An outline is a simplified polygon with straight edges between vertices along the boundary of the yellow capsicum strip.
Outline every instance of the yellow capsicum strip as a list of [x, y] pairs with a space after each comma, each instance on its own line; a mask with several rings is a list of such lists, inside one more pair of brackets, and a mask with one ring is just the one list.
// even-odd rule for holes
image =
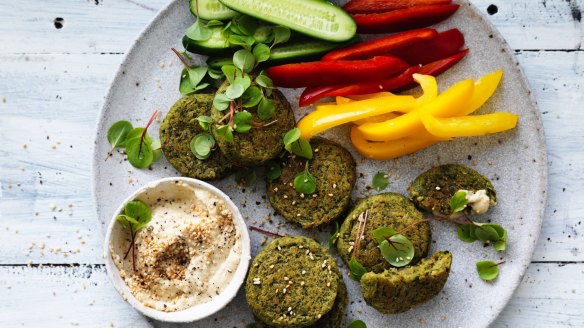
[[379, 123], [368, 123], [358, 126], [359, 130], [367, 140], [376, 141], [384, 141], [400, 139], [415, 134], [423, 133], [424, 129], [420, 116], [422, 112], [431, 114], [439, 117], [455, 115], [465, 109], [473, 93], [474, 86], [472, 79], [468, 79], [455, 84], [450, 88], [439, 95], [432, 101], [410, 112], [393, 119]]
[[424, 125], [428, 132], [437, 137], [444, 138], [449, 138], [475, 136], [479, 136], [494, 133], [501, 132], [515, 128], [518, 121], [518, 114], [499, 112], [490, 114], [458, 117], [442, 118], [437, 118], [427, 113], [422, 114], [422, 120]]
[[474, 112], [479, 108], [493, 95], [497, 88], [500, 83], [503, 73], [502, 69], [496, 71], [486, 75], [475, 81], [474, 86], [474, 90], [473, 95], [470, 100], [468, 107], [463, 111], [456, 116], [464, 116], [470, 114]]
[[372, 116], [379, 115], [395, 111], [401, 108], [415, 107], [415, 99], [411, 96], [391, 96], [384, 98], [378, 98], [352, 102], [341, 105], [333, 105], [317, 106], [317, 110], [307, 115], [300, 120], [297, 125], [301, 132], [301, 139], [308, 140], [313, 136], [331, 128], [350, 122]]
[[351, 141], [355, 149], [364, 156], [371, 159], [382, 160], [387, 160], [410, 154], [433, 145], [439, 141], [431, 136], [427, 138], [413, 138], [407, 137], [395, 140], [382, 142], [368, 142], [359, 131], [357, 127], [353, 127], [351, 130]]

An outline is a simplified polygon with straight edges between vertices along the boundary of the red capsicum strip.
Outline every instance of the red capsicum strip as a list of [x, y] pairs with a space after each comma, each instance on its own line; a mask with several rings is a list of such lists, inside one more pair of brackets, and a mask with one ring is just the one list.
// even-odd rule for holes
[[428, 6], [422, 6], [396, 10], [385, 13], [377, 14], [364, 14], [352, 15], [357, 24], [359, 33], [385, 33], [396, 32], [429, 26], [442, 21], [451, 16], [459, 7], [459, 5], [432, 5]]
[[343, 82], [355, 83], [367, 81], [379, 81], [404, 70], [408, 67], [407, 63], [397, 57], [391, 56], [380, 56], [365, 60], [343, 61], [323, 61], [284, 65], [271, 67], [267, 70], [267, 74], [273, 81], [275, 85], [279, 87], [292, 88], [331, 85], [337, 84]]
[[[331, 60], [340, 60], [363, 59], [370, 58], [374, 56], [385, 55], [393, 51], [399, 51], [402, 47], [410, 46], [422, 41], [432, 40], [438, 36], [438, 33], [433, 29], [418, 29], [394, 34], [389, 36], [361, 43], [329, 52], [321, 59], [326, 61]], [[400, 58], [400, 56], [395, 56]]]
[[386, 0], [351, 0], [342, 8], [350, 14], [360, 14], [381, 13], [399, 9], [401, 9], [419, 6], [432, 5], [446, 5], [451, 3], [451, 0], [394, 0], [390, 1]]
[[417, 73], [436, 76], [442, 73], [457, 63], [468, 53], [468, 48], [451, 56], [428, 64], [423, 66], [412, 66], [402, 73], [396, 76], [391, 77], [379, 82], [368, 82], [333, 86], [329, 86], [306, 88], [302, 94], [299, 101], [300, 108], [314, 103], [320, 99], [327, 97], [355, 95], [370, 94], [382, 91], [402, 91], [417, 85], [413, 82], [412, 74]]
[[465, 40], [463, 34], [456, 28], [439, 33], [435, 38], [414, 43], [408, 46], [393, 49], [388, 52], [388, 54], [401, 58], [411, 65], [424, 65], [445, 58], [454, 54], [463, 47]]

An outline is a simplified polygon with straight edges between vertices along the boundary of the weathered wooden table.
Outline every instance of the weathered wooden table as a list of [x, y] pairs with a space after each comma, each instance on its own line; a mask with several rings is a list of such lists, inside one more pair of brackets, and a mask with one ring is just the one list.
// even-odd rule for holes
[[[167, 0], [52, 0], [47, 2], [0, 0], [0, 326], [59, 327], [69, 326], [104, 327], [130, 327], [144, 321], [119, 296], [107, 279], [101, 256], [103, 238], [96, 222], [90, 187], [91, 177], [90, 167], [95, 124], [105, 92], [126, 50], [137, 35]], [[581, 22], [584, 1], [575, 0], [472, 0], [498, 28], [514, 50], [526, 73], [542, 112], [549, 155], [549, 199], [540, 240], [531, 265], [520, 287], [494, 326], [527, 327], [584, 326], [584, 251], [582, 243], [584, 212], [584, 107], [584, 64], [581, 47], [584, 40], [584, 27]]]

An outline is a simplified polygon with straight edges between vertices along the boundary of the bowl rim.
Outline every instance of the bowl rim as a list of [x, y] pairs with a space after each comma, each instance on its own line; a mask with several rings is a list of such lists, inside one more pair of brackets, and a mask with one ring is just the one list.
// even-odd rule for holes
[[[104, 258], [107, 275], [117, 291], [135, 310], [148, 317], [165, 322], [182, 323], [194, 322], [211, 316], [222, 309], [235, 298], [246, 277], [251, 259], [251, 244], [248, 230], [244, 220], [238, 208], [226, 194], [216, 187], [201, 180], [185, 177], [168, 177], [149, 182], [138, 189], [125, 199], [114, 213], [108, 225], [104, 243]], [[128, 202], [135, 199], [147, 190], [166, 183], [175, 183], [179, 180], [196, 188], [200, 188], [216, 195], [225, 202], [233, 214], [234, 225], [240, 233], [242, 245], [241, 256], [236, 270], [230, 282], [220, 294], [208, 302], [196, 305], [183, 310], [171, 312], [160, 311], [146, 306], [136, 299], [132, 294], [128, 286], [120, 276], [119, 271], [112, 258], [110, 248], [112, 235], [117, 222], [116, 218]]]

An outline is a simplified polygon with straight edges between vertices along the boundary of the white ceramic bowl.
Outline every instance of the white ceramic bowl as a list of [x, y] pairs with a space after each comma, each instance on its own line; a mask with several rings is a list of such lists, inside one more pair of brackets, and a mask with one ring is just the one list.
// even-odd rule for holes
[[[135, 192], [122, 202], [111, 219], [107, 231], [104, 246], [104, 258], [108, 274], [118, 292], [137, 310], [148, 317], [165, 322], [193, 322], [207, 317], [222, 309], [235, 297], [245, 278], [250, 262], [250, 241], [247, 228], [239, 210], [228, 196], [212, 185], [196, 179], [180, 177], [172, 177], [154, 181], [144, 186]], [[132, 295], [129, 288], [120, 276], [119, 271], [112, 258], [110, 248], [113, 236], [122, 229], [121, 225], [116, 223], [116, 218], [122, 211], [125, 205], [130, 201], [134, 200], [147, 191], [152, 192], [164, 191], [171, 192], [177, 181], [182, 181], [196, 188], [200, 188], [218, 196], [226, 205], [233, 214], [234, 225], [240, 234], [242, 247], [241, 258], [233, 277], [224, 290], [209, 302], [197, 305], [184, 310], [172, 312], [164, 312], [145, 306]]]

